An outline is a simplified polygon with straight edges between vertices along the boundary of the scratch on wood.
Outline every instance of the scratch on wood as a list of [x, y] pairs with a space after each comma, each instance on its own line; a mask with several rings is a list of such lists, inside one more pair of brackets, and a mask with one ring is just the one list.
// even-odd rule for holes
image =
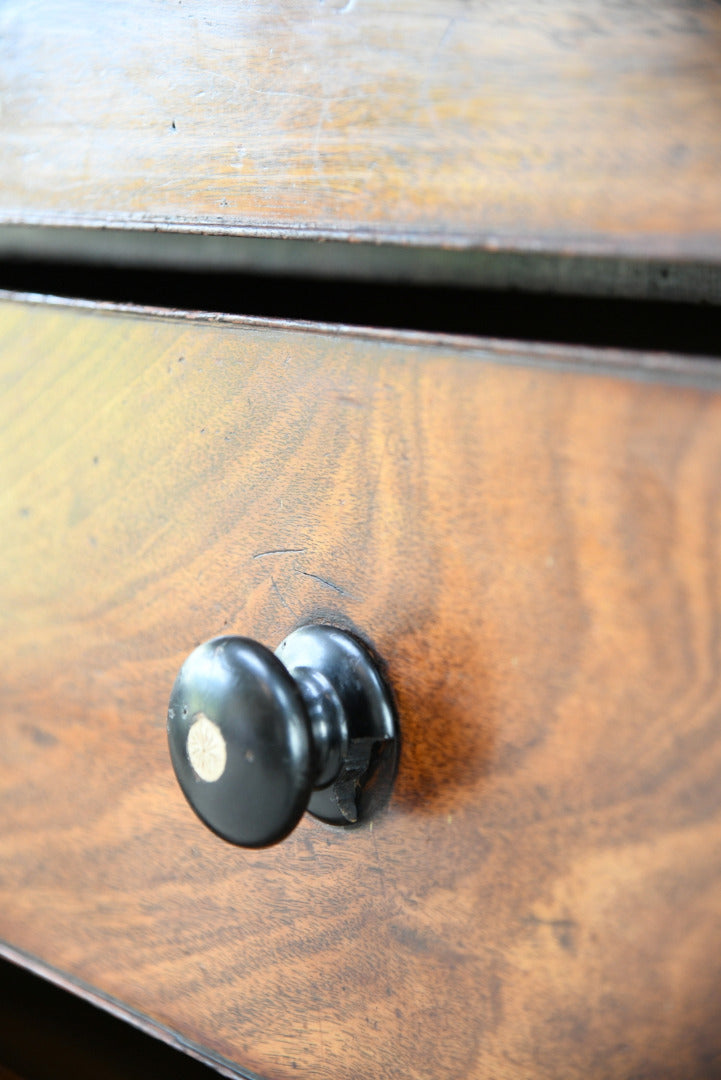
[[271, 575], [271, 585], [283, 606], [297, 618], [297, 613], [286, 600], [279, 588], [274, 578]]
[[350, 94], [334, 95], [324, 96], [313, 93], [307, 93], [294, 91], [278, 90], [272, 90], [261, 87], [248, 86], [247, 90], [257, 95], [268, 97], [274, 97], [294, 99], [300, 99], [311, 102], [315, 102], [324, 105], [338, 101], [345, 101], [352, 100], [354, 96]]
[[356, 599], [355, 597], [342, 587], [316, 574], [302, 570], [296, 568], [296, 572], [317, 581], [341, 595], [351, 599]]
[[444, 46], [449, 36], [457, 21], [457, 17], [451, 17], [436, 47], [434, 54], [434, 60], [438, 54]]
[[335, 394], [334, 398], [337, 402], [350, 405], [355, 407], [362, 408], [364, 407], [364, 402], [350, 395], [344, 394]]
[[306, 548], [284, 548], [282, 549], [273, 549], [261, 551], [253, 554], [251, 558], [257, 559], [273, 555], [292, 553], [301, 553], [305, 552]]

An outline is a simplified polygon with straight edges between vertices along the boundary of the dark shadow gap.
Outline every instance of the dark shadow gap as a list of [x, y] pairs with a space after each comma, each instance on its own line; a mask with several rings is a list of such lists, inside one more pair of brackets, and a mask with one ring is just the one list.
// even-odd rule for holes
[[552, 343], [713, 356], [721, 356], [721, 308], [708, 304], [595, 298], [485, 289], [373, 283], [225, 273], [110, 268], [5, 260], [0, 263], [0, 289], [89, 300], [282, 319]]
[[88, 1002], [5, 960], [0, 958], [0, 1074], [21, 1080], [167, 1080], [210, 1080], [218, 1075], [216, 1071]]

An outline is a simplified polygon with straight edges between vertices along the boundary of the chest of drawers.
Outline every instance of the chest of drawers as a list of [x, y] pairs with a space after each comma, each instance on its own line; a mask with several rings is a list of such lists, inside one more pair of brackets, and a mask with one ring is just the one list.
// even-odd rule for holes
[[[0, 952], [232, 1075], [269, 1077], [708, 1076], [720, 1062], [721, 872], [721, 372], [714, 358], [414, 332], [429, 281], [483, 309], [500, 289], [517, 288], [520, 325], [526, 296], [594, 295], [644, 304], [662, 299], [692, 326], [691, 303], [718, 304], [721, 256], [721, 9], [715, 2], [648, 4], [382, 5], [63, 5], [4, 7], [0, 197], [5, 283], [60, 280], [57, 267], [121, 267], [126, 287], [143, 269], [223, 272], [224, 297], [251, 271], [283, 305], [290, 287], [321, 289], [324, 276], [406, 285], [402, 330], [257, 318], [234, 314], [141, 307], [6, 293], [0, 306], [0, 658], [4, 674], [0, 785]], [[165, 735], [167, 700], [179, 664], [194, 645], [218, 633], [246, 633], [274, 647], [294, 626], [321, 621], [356, 632], [382, 656], [397, 702], [403, 749], [392, 799], [371, 826], [338, 831], [308, 818], [280, 846], [249, 853], [222, 843], [191, 815], [171, 773]]]

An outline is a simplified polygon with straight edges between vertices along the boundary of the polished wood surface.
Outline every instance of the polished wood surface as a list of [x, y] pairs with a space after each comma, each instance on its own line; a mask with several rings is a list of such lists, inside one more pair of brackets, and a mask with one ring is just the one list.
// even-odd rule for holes
[[668, 0], [608, 3], [604, 0], [443, 0], [417, 0], [412, 4], [359, 0], [166, 3], [142, 1], [41, 0], [5, 6], [0, 17], [0, 222], [78, 222], [273, 235], [342, 237], [498, 251], [623, 254], [719, 262], [721, 250], [721, 8], [715, 0]]
[[[439, 339], [7, 302], [0, 305], [0, 666], [4, 674], [0, 770], [0, 939], [74, 980], [246, 1070], [271, 1078], [443, 1077], [709, 1077], [721, 1061], [721, 368], [701, 361]], [[403, 739], [401, 768], [391, 805], [372, 828], [337, 832], [309, 818], [278, 848], [249, 853], [225, 845], [195, 820], [175, 783], [166, 748], [165, 709], [177, 668], [194, 643], [229, 629], [275, 645], [295, 624], [321, 618], [362, 632], [385, 659], [398, 702]]]

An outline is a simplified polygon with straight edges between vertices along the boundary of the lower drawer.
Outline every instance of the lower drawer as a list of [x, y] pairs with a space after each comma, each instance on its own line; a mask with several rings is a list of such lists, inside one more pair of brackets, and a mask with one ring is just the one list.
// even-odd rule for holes
[[[706, 1076], [721, 1063], [718, 992], [721, 976], [721, 368], [705, 362], [279, 325], [8, 300], [0, 305], [0, 662], [3, 678], [0, 755], [0, 948], [229, 1070], [285, 1078]], [[370, 828], [336, 830], [309, 817], [278, 847], [249, 852], [223, 843], [195, 819], [174, 782], [164, 730], [169, 692], [181, 661], [196, 643], [231, 630], [275, 646], [293, 627], [315, 620], [355, 629], [385, 658], [403, 732], [400, 767], [391, 803]]]

